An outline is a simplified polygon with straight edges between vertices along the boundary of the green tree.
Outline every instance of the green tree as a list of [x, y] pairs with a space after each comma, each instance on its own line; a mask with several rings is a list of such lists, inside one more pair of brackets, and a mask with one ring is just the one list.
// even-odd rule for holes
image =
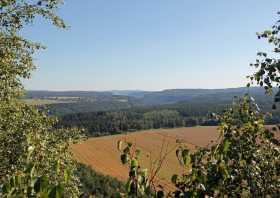
[[[251, 75], [247, 77], [252, 81], [248, 84], [248, 85], [256, 83], [261, 86], [264, 87], [267, 93], [272, 94], [273, 89], [272, 88], [276, 86], [276, 87], [280, 88], [280, 59], [278, 55], [280, 52], [280, 22], [279, 20], [272, 26], [273, 27], [262, 32], [258, 32], [256, 36], [260, 39], [263, 39], [270, 45], [272, 50], [269, 52], [263, 52], [261, 51], [257, 53], [257, 58], [255, 62], [256, 63], [251, 63], [250, 66], [255, 67], [255, 72]], [[280, 100], [280, 92], [278, 92], [275, 98], [275, 102], [279, 102]], [[280, 16], [280, 12], [278, 12], [279, 17]]]
[[[40, 44], [33, 42], [22, 37], [19, 33], [25, 26], [33, 23], [36, 17], [40, 16], [50, 21], [57, 27], [62, 28], [66, 27], [64, 23], [55, 13], [58, 5], [62, 3], [60, 0], [0, 0], [0, 185], [2, 186], [0, 194], [7, 192], [4, 189], [6, 183], [16, 176], [21, 175], [25, 179], [27, 167], [32, 166], [32, 170], [37, 170], [32, 172], [32, 178], [47, 178], [51, 186], [63, 185], [65, 197], [76, 197], [79, 193], [79, 180], [72, 174], [76, 166], [69, 151], [69, 145], [78, 139], [80, 135], [78, 130], [74, 129], [69, 130], [61, 129], [56, 129], [53, 127], [56, 122], [56, 118], [51, 118], [37, 109], [22, 102], [19, 98], [24, 92], [21, 80], [30, 78], [31, 71], [35, 68], [33, 61], [33, 55], [39, 49], [43, 48]], [[34, 186], [34, 181], [31, 186], [20, 186], [25, 190], [9, 192], [13, 197], [27, 197], [26, 191]], [[16, 184], [21, 185], [18, 181]]]

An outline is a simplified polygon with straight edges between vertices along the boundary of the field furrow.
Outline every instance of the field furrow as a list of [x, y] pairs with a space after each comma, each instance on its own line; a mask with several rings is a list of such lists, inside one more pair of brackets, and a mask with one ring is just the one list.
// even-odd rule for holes
[[211, 143], [211, 141], [216, 140], [218, 136], [217, 127], [193, 127], [189, 128], [166, 129], [150, 130], [119, 135], [91, 138], [81, 143], [72, 146], [72, 150], [75, 158], [80, 162], [89, 165], [97, 171], [110, 176], [118, 178], [120, 180], [125, 181], [128, 176], [128, 168], [122, 165], [120, 161], [120, 154], [117, 149], [117, 140], [125, 140], [133, 143], [142, 151], [141, 158], [141, 166], [150, 169], [157, 167], [150, 164], [163, 155], [160, 155], [167, 152], [169, 153], [166, 158], [157, 177], [157, 183], [162, 185], [167, 189], [172, 189], [175, 187], [169, 182], [172, 174], [177, 173], [179, 174], [183, 172], [183, 168], [180, 166], [175, 154], [176, 147], [178, 146], [178, 142], [182, 143], [191, 150], [194, 150], [197, 146], [202, 147]]

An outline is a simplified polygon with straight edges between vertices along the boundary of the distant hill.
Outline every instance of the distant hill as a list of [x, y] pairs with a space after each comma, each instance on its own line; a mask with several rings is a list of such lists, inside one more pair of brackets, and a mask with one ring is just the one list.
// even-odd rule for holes
[[[93, 136], [105, 135], [121, 133], [154, 128], [166, 128], [187, 127], [199, 125], [204, 126], [214, 126], [218, 124], [218, 120], [210, 116], [213, 112], [218, 114], [229, 108], [232, 103], [235, 96], [242, 96], [247, 93], [254, 98], [263, 112], [271, 112], [272, 116], [265, 116], [265, 120], [266, 124], [276, 124], [280, 123], [280, 113], [279, 108], [272, 111], [273, 97], [268, 96], [262, 88], [253, 87], [249, 89], [242, 87], [243, 88], [219, 89], [176, 89], [153, 92], [135, 91], [117, 91], [110, 93], [112, 94], [87, 97], [82, 97], [78, 92], [72, 96], [80, 97], [75, 103], [69, 102], [45, 105], [48, 109], [50, 113], [59, 116], [59, 122], [58, 126], [71, 127], [78, 127], [85, 128], [88, 135]], [[94, 95], [94, 93], [89, 93], [85, 95]], [[67, 100], [74, 100], [71, 97]]]
[[271, 100], [271, 98], [266, 95], [263, 88], [253, 87], [249, 89], [244, 87], [239, 88], [219, 89], [180, 89], [162, 90], [164, 91], [146, 93], [143, 98], [143, 103], [146, 105], [155, 105], [170, 104], [180, 102], [201, 102], [205, 101], [209, 102], [209, 100], [214, 102], [223, 101], [228, 101], [226, 102], [232, 101], [233, 96], [241, 96], [248, 93], [254, 97], [261, 101], [266, 100]]
[[248, 93], [255, 98], [258, 104], [266, 109], [270, 108], [273, 102], [273, 98], [266, 95], [264, 89], [259, 87], [253, 87], [249, 89], [245, 87], [240, 88], [218, 89], [171, 89], [160, 91], [149, 91], [127, 90], [117, 90], [100, 92], [96, 91], [27, 91], [26, 98], [51, 100], [59, 100], [59, 102], [47, 105], [52, 114], [60, 115], [72, 113], [77, 113], [99, 111], [109, 111], [139, 107], [162, 106], [181, 106], [185, 108], [187, 106], [190, 108], [195, 106], [195, 107], [199, 108], [199, 106], [211, 109], [225, 106], [231, 104], [232, 100], [234, 96], [241, 96]]
[[148, 91], [132, 90], [114, 90], [110, 92], [114, 95], [130, 96], [129, 97], [143, 98], [145, 95], [145, 94], [149, 93]]

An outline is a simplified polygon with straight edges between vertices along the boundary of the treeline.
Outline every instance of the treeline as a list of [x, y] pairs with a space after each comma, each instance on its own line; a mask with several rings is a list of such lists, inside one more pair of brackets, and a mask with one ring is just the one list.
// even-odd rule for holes
[[[60, 116], [60, 121], [57, 127], [77, 127], [85, 129], [89, 136], [98, 136], [114, 134], [125, 132], [149, 129], [168, 128], [200, 126], [213, 126], [218, 125], [218, 121], [209, 115], [214, 112], [215, 113], [221, 114], [224, 110], [229, 108], [229, 104], [223, 103], [219, 104], [208, 101], [208, 103], [199, 103], [202, 101], [198, 101], [191, 103], [185, 102], [181, 102], [174, 104], [155, 106], [144, 106], [124, 109], [105, 111], [97, 111], [78, 113], [67, 114], [63, 116]], [[271, 115], [265, 116], [265, 124], [280, 124], [280, 106], [278, 106], [276, 110], [273, 110]], [[271, 110], [271, 103], [260, 103], [260, 110], [266, 113], [270, 107]]]
[[89, 136], [98, 136], [103, 135], [116, 134], [124, 132], [142, 130], [147, 129], [170, 128], [183, 127], [187, 126], [187, 127], [199, 125], [216, 125], [218, 124], [216, 120], [208, 117], [209, 116], [199, 117], [184, 116], [188, 114], [184, 112], [171, 109], [145, 108], [140, 108], [138, 109], [133, 109], [118, 111], [109, 111], [95, 112], [85, 113], [69, 114], [64, 116], [60, 118], [59, 127], [63, 126], [66, 127], [77, 127], [86, 129]]
[[50, 115], [61, 116], [68, 115], [66, 114], [83, 113], [97, 111], [118, 111], [122, 109], [128, 109], [137, 106], [137, 100], [131, 97], [121, 96], [114, 96], [110, 97], [109, 96], [105, 97], [99, 97], [81, 98], [75, 102], [71, 103], [63, 103], [51, 104], [41, 107], [41, 109], [47, 109], [47, 110]]

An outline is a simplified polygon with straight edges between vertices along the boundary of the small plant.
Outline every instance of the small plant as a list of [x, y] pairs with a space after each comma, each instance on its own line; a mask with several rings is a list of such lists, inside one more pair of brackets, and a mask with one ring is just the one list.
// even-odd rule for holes
[[147, 169], [142, 169], [139, 164], [139, 162], [141, 151], [135, 147], [132, 143], [128, 142], [118, 141], [118, 149], [121, 153], [121, 156], [120, 156], [122, 164], [127, 165], [128, 165], [129, 169], [129, 177], [127, 181], [125, 186], [127, 194], [130, 197], [140, 197], [146, 195], [151, 194], [151, 190], [150, 183], [148, 176]]
[[147, 154], [150, 160], [150, 165], [149, 169], [145, 168], [141, 168], [140, 163], [140, 155], [141, 151], [135, 147], [136, 145], [126, 141], [118, 141], [118, 149], [121, 153], [121, 156], [120, 156], [122, 164], [128, 165], [129, 169], [129, 177], [126, 186], [126, 190], [128, 197], [152, 197], [161, 198], [166, 196], [170, 196], [170, 192], [165, 192], [164, 187], [159, 184], [157, 179], [160, 171], [163, 165], [166, 160], [166, 157], [170, 154], [175, 150], [177, 146], [170, 148], [169, 146], [169, 142], [164, 138], [162, 142], [159, 154], [154, 160], [152, 157], [152, 153]]

